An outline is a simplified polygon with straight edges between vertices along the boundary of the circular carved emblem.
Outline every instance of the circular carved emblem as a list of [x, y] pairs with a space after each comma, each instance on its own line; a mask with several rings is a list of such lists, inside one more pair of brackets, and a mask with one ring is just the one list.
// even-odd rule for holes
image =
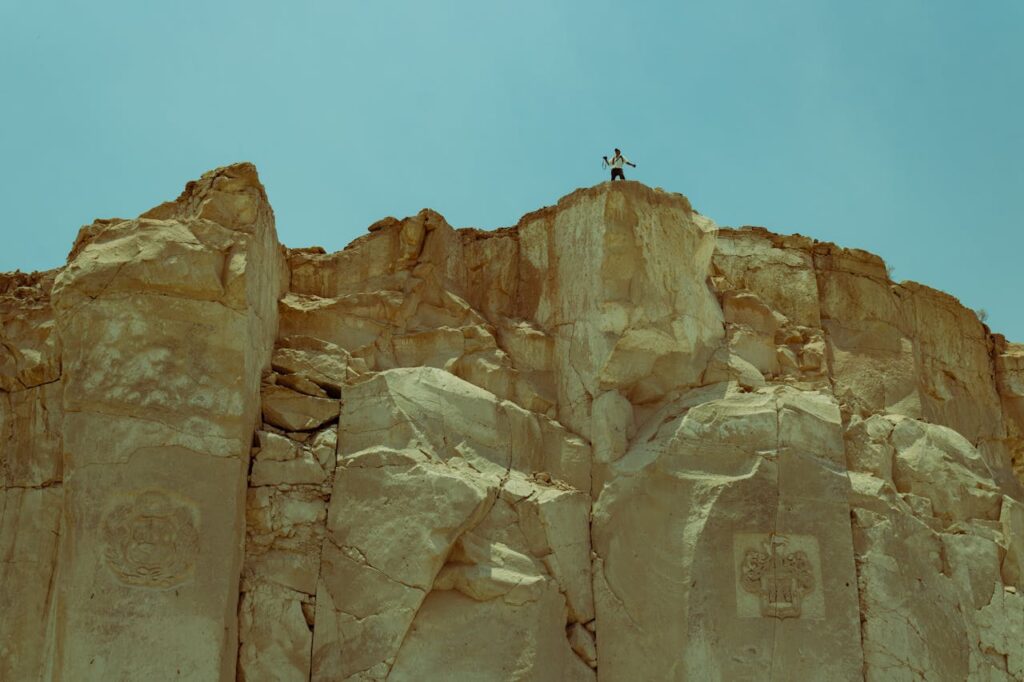
[[110, 568], [120, 581], [130, 585], [149, 587], [172, 587], [185, 581], [192, 572], [198, 553], [198, 538], [193, 509], [187, 502], [158, 490], [142, 492], [114, 507], [106, 516], [103, 527], [106, 542], [105, 557]]

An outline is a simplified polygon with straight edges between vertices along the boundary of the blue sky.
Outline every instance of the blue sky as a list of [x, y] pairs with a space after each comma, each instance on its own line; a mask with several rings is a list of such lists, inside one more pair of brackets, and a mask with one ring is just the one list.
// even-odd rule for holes
[[435, 207], [455, 226], [500, 227], [576, 188], [604, 180], [599, 157], [619, 145], [639, 166], [629, 177], [689, 195], [697, 209], [724, 225], [756, 224], [878, 252], [895, 268], [896, 279], [913, 279], [950, 292], [971, 308], [986, 308], [992, 329], [1024, 342], [1021, 263], [1024, 258], [1024, 3], [1019, 0], [864, 0], [751, 0], [443, 2], [193, 2], [0, 0], [0, 230], [0, 270], [50, 268], [62, 263], [79, 226], [97, 217], [130, 217], [177, 194], [186, 181], [215, 166], [241, 160], [256, 162], [276, 211], [279, 236], [289, 246], [341, 248], [378, 218]]

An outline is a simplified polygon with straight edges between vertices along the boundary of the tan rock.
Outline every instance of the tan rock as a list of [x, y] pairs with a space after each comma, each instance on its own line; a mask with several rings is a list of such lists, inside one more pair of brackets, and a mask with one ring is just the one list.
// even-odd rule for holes
[[21, 272], [0, 274], [0, 390], [13, 392], [55, 381], [60, 378], [60, 344], [50, 303], [50, 294], [57, 271], [26, 274]]
[[321, 570], [313, 648], [313, 680], [344, 679], [376, 669], [389, 670], [415, 615], [458, 535], [476, 522], [495, 492], [440, 463], [418, 462], [411, 458], [384, 461], [372, 450], [346, 459], [344, 466], [337, 469]]
[[898, 490], [917, 494], [929, 499], [936, 514], [947, 522], [978, 518], [994, 520], [998, 519], [1001, 497], [993, 482], [991, 473], [978, 452], [959, 433], [945, 427], [926, 425], [911, 419], [897, 419], [890, 439], [896, 450], [896, 457], [893, 463], [893, 479]]
[[[656, 419], [657, 428], [613, 467], [621, 474], [608, 483], [595, 506], [593, 523], [599, 672], [610, 679], [737, 679], [761, 676], [766, 669], [785, 670], [789, 676], [812, 679], [851, 679], [859, 676], [862, 665], [856, 581], [846, 499], [847, 479], [834, 468], [843, 448], [838, 406], [828, 397], [791, 390], [765, 389], [710, 400], [706, 391], [691, 398], [697, 404]], [[763, 571], [777, 559], [790, 567], [793, 595], [785, 604], [771, 602], [772, 574]]]
[[257, 460], [287, 461], [296, 458], [298, 447], [294, 441], [278, 434], [266, 431], [258, 431], [256, 434], [259, 446], [253, 450]]
[[[339, 430], [339, 441], [347, 453], [378, 447], [401, 449], [411, 446], [425, 449], [445, 460], [455, 457], [465, 460], [479, 471], [499, 478], [511, 467], [522, 472], [545, 471], [579, 490], [590, 491], [590, 449], [585, 443], [551, 420], [526, 411], [446, 372], [433, 368], [389, 370], [350, 388], [346, 394]], [[422, 419], [427, 424], [421, 427], [415, 423]]]
[[283, 375], [274, 375], [274, 382], [275, 385], [284, 387], [309, 396], [320, 398], [329, 398], [328, 393], [317, 384], [304, 376], [299, 374], [287, 374]]
[[772, 338], [785, 320], [784, 316], [773, 310], [754, 293], [747, 291], [728, 290], [723, 293], [722, 304], [724, 318], [727, 323], [746, 327], [758, 334]]
[[308, 487], [291, 487], [287, 490], [266, 486], [249, 488], [246, 504], [246, 550], [243, 587], [256, 587], [270, 583], [309, 595], [314, 595], [320, 570], [320, 556], [327, 515], [326, 497], [319, 489]]
[[1020, 590], [1024, 590], [1024, 504], [1019, 500], [1003, 496], [1000, 514], [1000, 520], [1005, 552], [1005, 556], [1002, 561], [1002, 580], [1007, 585], [1016, 587]]
[[999, 568], [999, 548], [996, 543], [977, 534], [950, 534], [944, 533], [940, 535], [947, 574], [962, 592], [960, 601], [969, 605], [972, 610], [981, 609], [989, 603], [992, 597], [992, 586], [1001, 583]]
[[816, 328], [822, 326], [818, 289], [813, 258], [810, 252], [811, 240], [797, 235], [790, 237], [773, 234], [762, 228], [720, 231], [714, 254], [714, 266], [730, 283], [733, 289], [746, 290], [755, 294], [773, 310], [780, 313], [793, 323]]
[[317, 433], [309, 444], [310, 449], [323, 470], [329, 474], [333, 474], [336, 466], [337, 458], [337, 428], [329, 428]]
[[[434, 582], [433, 588], [417, 613], [388, 678], [406, 679], [418, 675], [451, 679], [505, 679], [516, 671], [531, 679], [593, 680], [591, 670], [572, 651], [571, 639], [566, 632], [566, 607], [570, 622], [578, 618], [592, 618], [589, 566], [589, 543], [585, 541], [587, 498], [583, 494], [552, 489], [513, 472], [503, 485], [502, 492], [480, 523], [460, 537]], [[444, 652], [456, 649], [472, 652], [447, 671]], [[466, 628], [450, 628], [452, 622], [468, 624]]]
[[776, 346], [774, 342], [774, 335], [759, 334], [747, 329], [739, 327], [731, 327], [728, 336], [729, 348], [734, 354], [756, 369], [761, 375], [778, 375], [779, 369]]
[[[605, 391], [617, 389], [633, 403], [656, 402], [673, 390], [698, 384], [706, 360], [722, 338], [722, 313], [706, 285], [716, 228], [712, 222], [692, 212], [688, 202], [682, 196], [652, 191], [634, 182], [582, 190], [562, 199], [557, 206], [524, 216], [517, 227], [519, 246], [516, 317], [529, 319], [555, 339], [554, 357], [559, 420], [572, 430], [590, 437], [589, 401]], [[681, 278], [678, 262], [689, 264]]]
[[985, 650], [995, 654], [997, 658], [1003, 658], [1006, 672], [1006, 679], [1024, 679], [1024, 598], [1019, 594], [1001, 591], [997, 585], [994, 590], [990, 604], [978, 612], [977, 618], [981, 635], [980, 645]]
[[529, 554], [540, 559], [546, 571], [558, 584], [566, 599], [569, 621], [577, 623], [590, 622], [594, 617], [589, 535], [590, 525], [590, 498], [583, 493], [533, 484], [510, 477], [502, 491], [502, 498], [515, 507], [518, 528], [523, 534]]
[[[994, 483], [979, 453], [953, 430], [892, 415], [872, 418], [852, 426], [847, 438], [848, 462], [871, 473], [853, 475], [854, 535], [860, 593], [866, 679], [961, 676], [965, 679], [1014, 679], [1006, 675], [1005, 644], [1001, 652], [984, 642], [991, 622], [1000, 632], [1011, 626], [1004, 618], [993, 622], [985, 613], [994, 585], [1002, 592], [1000, 562], [1014, 531], [991, 521]], [[892, 481], [882, 480], [892, 471], [897, 485], [914, 492], [897, 493]], [[1012, 514], [1013, 504], [1003, 505], [1004, 514]], [[928, 599], [913, 599], [916, 593], [928, 594]], [[1002, 559], [1003, 576], [1008, 560]]]
[[256, 486], [267, 485], [299, 485], [304, 484], [317, 485], [327, 481], [327, 474], [312, 453], [306, 450], [301, 450], [296, 458], [286, 461], [264, 460], [258, 458], [253, 465], [250, 477], [250, 485]]
[[[991, 668], [973, 635], [975, 614], [972, 593], [981, 588], [978, 578], [992, 573], [984, 564], [986, 554], [972, 555], [962, 539], [949, 546], [962, 548], [950, 554], [952, 580], [944, 574], [942, 541], [925, 525], [908, 514], [893, 510], [882, 513], [854, 508], [854, 535], [857, 558], [864, 644], [865, 680], [912, 679], [915, 675], [940, 679], [950, 676], [967, 680], [978, 667]], [[916, 599], [915, 594], [928, 594], [928, 599]]]
[[[560, 596], [555, 585], [548, 583], [535, 600], [513, 605], [501, 600], [476, 601], [458, 592], [434, 591], [424, 602], [416, 619], [416, 626], [404, 643], [387, 680], [411, 680], [434, 679], [497, 681], [516, 678], [538, 680], [580, 682], [595, 679], [594, 674], [571, 650], [565, 638]], [[452, 657], [452, 651], [459, 651], [460, 655]]]
[[63, 463], [62, 439], [63, 417], [62, 401], [63, 387], [60, 382], [52, 382], [10, 393], [0, 392], [0, 470], [7, 486], [31, 487], [51, 484], [62, 480]]
[[[177, 201], [157, 208], [138, 220], [99, 224], [81, 234], [70, 262], [57, 278], [52, 297], [62, 344], [63, 376], [64, 517], [69, 524], [61, 535], [61, 572], [51, 636], [53, 676], [63, 679], [99, 680], [131, 675], [157, 679], [174, 670], [194, 679], [233, 679], [237, 655], [236, 622], [244, 517], [244, 483], [253, 425], [259, 412], [259, 377], [269, 362], [281, 276], [272, 213], [251, 164], [216, 170], [189, 186]], [[151, 641], [166, 642], [171, 632], [175, 646], [152, 646]]]
[[996, 387], [1002, 403], [1004, 420], [1007, 430], [1007, 455], [1011, 461], [1017, 480], [1024, 481], [1024, 344], [1007, 344], [1003, 338], [998, 335], [993, 336], [996, 376]]
[[279, 680], [283, 682], [309, 682], [310, 651], [312, 635], [302, 611], [302, 596], [297, 593], [262, 585], [254, 591], [243, 593], [239, 614], [239, 680], [255, 682], [259, 680]]
[[47, 650], [47, 633], [53, 625], [54, 589], [58, 541], [62, 532], [60, 515], [63, 492], [60, 484], [42, 488], [10, 488], [0, 491], [0, 572], [0, 680], [42, 680], [51, 660]]
[[570, 645], [573, 650], [588, 666], [596, 668], [597, 664], [597, 653], [594, 635], [587, 630], [583, 625], [577, 623], [570, 627], [569, 639]]
[[592, 403], [591, 412], [592, 425], [590, 430], [594, 451], [594, 457], [597, 462], [607, 463], [618, 459], [626, 452], [629, 441], [636, 434], [633, 404], [616, 389], [599, 394]]
[[308, 431], [316, 429], [337, 417], [339, 410], [338, 400], [311, 396], [280, 386], [270, 385], [262, 389], [262, 403], [263, 419], [273, 425], [291, 431]]
[[759, 228], [719, 229], [682, 196], [629, 181], [582, 189], [496, 232], [453, 228], [433, 210], [379, 221], [341, 253], [279, 247], [266, 194], [249, 163], [207, 173], [179, 197], [132, 220], [99, 220], [80, 232], [64, 269], [0, 278], [0, 679], [403, 680], [943, 679], [1012, 680], [1023, 676], [1024, 348], [993, 334], [954, 298], [912, 282], [894, 283], [877, 255]]
[[703, 376], [703, 381], [706, 385], [721, 382], [735, 382], [740, 386], [747, 389], [755, 389], [766, 385], [764, 377], [758, 369], [740, 356], [731, 352], [728, 348], [719, 348], [712, 357]]
[[336, 396], [340, 395], [343, 386], [366, 371], [365, 363], [355, 362], [349, 353], [335, 345], [312, 337], [297, 336], [284, 338], [273, 354], [272, 365], [275, 370], [284, 374], [294, 374], [308, 379]]

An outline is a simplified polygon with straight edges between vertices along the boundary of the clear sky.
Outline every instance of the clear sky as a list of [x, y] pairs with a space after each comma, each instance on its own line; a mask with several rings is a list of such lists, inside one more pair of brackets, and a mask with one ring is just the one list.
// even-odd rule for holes
[[186, 181], [213, 167], [241, 160], [256, 162], [276, 212], [280, 239], [288, 245], [340, 249], [378, 218], [434, 207], [454, 225], [499, 228], [575, 189], [605, 180], [599, 158], [617, 145], [639, 165], [628, 177], [688, 195], [697, 209], [724, 225], [756, 224], [878, 252], [895, 268], [895, 275], [949, 291], [969, 307], [987, 309], [991, 328], [1024, 342], [1024, 274], [1024, 3], [1020, 0], [711, 0], [463, 1], [227, 1], [0, 0], [0, 270], [50, 268], [62, 263], [78, 227], [97, 217], [130, 217], [177, 194]]

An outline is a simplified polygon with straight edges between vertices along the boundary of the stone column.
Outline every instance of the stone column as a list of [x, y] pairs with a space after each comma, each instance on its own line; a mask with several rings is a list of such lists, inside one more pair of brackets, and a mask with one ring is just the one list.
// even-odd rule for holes
[[602, 466], [622, 457], [633, 428], [635, 406], [656, 404], [672, 392], [699, 385], [708, 358], [724, 337], [722, 311], [707, 284], [717, 227], [708, 219], [694, 212], [685, 196], [648, 188], [636, 182], [582, 189], [562, 198], [557, 205], [525, 216], [519, 223], [519, 271], [516, 315], [534, 322], [553, 338], [559, 422], [593, 442], [595, 461]]
[[849, 484], [843, 461], [844, 447], [839, 407], [830, 394], [773, 386], [750, 392], [725, 392], [720, 384], [697, 390], [672, 410], [686, 409], [677, 417], [654, 421], [650, 436], [622, 459], [593, 509], [594, 589], [597, 616], [598, 666], [601, 679], [688, 680], [860, 680], [863, 666], [855, 566], [850, 528]]
[[50, 640], [51, 679], [69, 681], [131, 679], [234, 680], [238, 587], [244, 537], [244, 503], [249, 449], [259, 410], [259, 382], [272, 350], [283, 265], [271, 210], [253, 165], [241, 164], [213, 171], [188, 185], [181, 196], [132, 220], [100, 221], [82, 231], [54, 288], [53, 303], [63, 346], [65, 495], [54, 630]]
[[27, 274], [22, 273], [0, 274], [0, 680], [39, 680], [42, 672], [49, 612], [52, 604], [52, 586], [62, 500], [60, 351], [52, 317], [49, 295], [56, 272]]

